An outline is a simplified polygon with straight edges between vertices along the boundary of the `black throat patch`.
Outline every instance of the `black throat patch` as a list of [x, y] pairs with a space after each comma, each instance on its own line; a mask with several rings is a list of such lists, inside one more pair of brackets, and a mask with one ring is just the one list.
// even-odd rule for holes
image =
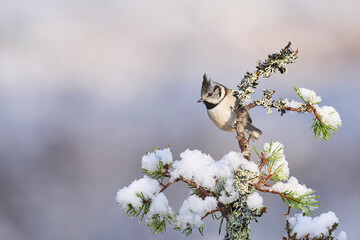
[[216, 104], [210, 103], [206, 101], [202, 102], [204, 103], [208, 111], [209, 110], [214, 108], [219, 104]]
[[[227, 96], [229, 92], [227, 88], [225, 88], [225, 94], [223, 98], [216, 104], [211, 103], [206, 101], [204, 101], [205, 107], [206, 105], [207, 110], [213, 109], [214, 108], [223, 101], [223, 99]], [[221, 94], [221, 89], [219, 89], [220, 91], [220, 96]]]

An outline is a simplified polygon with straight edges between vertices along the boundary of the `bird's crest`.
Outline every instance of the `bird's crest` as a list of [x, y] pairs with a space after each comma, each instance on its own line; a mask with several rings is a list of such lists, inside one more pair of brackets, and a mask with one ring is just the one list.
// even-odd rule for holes
[[207, 77], [206, 72], [203, 76], [203, 80], [202, 84], [201, 93], [203, 95], [207, 93], [209, 91], [211, 84], [212, 81], [209, 79]]

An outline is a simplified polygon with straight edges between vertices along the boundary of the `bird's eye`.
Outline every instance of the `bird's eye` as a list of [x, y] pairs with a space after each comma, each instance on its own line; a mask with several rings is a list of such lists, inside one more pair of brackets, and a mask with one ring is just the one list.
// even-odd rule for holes
[[206, 96], [211, 97], [212, 95], [212, 93], [208, 93], [208, 95]]

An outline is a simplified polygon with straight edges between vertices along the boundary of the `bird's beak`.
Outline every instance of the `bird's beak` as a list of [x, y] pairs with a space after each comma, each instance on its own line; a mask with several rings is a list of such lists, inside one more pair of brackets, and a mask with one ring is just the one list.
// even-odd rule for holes
[[202, 98], [198, 100], [197, 103], [203, 102], [204, 100]]

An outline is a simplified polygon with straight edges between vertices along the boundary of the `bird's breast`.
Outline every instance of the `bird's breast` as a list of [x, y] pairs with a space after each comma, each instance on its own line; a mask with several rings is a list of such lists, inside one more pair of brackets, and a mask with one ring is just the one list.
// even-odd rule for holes
[[226, 98], [215, 107], [207, 111], [209, 118], [213, 121], [216, 126], [225, 131], [235, 131], [234, 127], [236, 116], [235, 112], [233, 110], [235, 106], [235, 96], [233, 100], [233, 98]]

